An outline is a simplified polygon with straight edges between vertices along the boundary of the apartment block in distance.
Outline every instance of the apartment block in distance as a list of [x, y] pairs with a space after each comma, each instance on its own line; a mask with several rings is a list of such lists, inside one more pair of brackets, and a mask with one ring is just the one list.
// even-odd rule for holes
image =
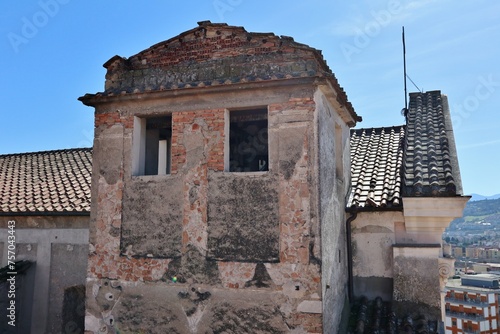
[[500, 275], [490, 274], [479, 274], [477, 275], [465, 275], [458, 279], [450, 279], [446, 287], [446, 293], [444, 301], [445, 305], [444, 309], [445, 313], [445, 334], [468, 333], [486, 334], [495, 333], [499, 333], [498, 325], [499, 321], [498, 300], [500, 290], [499, 285]]

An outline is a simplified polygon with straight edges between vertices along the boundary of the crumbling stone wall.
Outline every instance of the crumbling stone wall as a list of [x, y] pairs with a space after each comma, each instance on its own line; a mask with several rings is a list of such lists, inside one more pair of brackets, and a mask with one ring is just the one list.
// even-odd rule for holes
[[[227, 332], [248, 333], [318, 333], [323, 331], [322, 271], [320, 221], [318, 214], [317, 151], [317, 103], [314, 96], [320, 82], [328, 89], [339, 88], [329, 99], [346, 102], [345, 96], [316, 50], [272, 34], [248, 34], [241, 28], [203, 23], [197, 28], [142, 52], [128, 60], [117, 56], [107, 62], [106, 92], [81, 98], [83, 102], [96, 107], [90, 250], [87, 284], [86, 330], [92, 333], [105, 332], [212, 333]], [[231, 173], [227, 172], [228, 114], [232, 110], [253, 109], [267, 109], [269, 168], [265, 172]], [[172, 118], [171, 155], [171, 170], [169, 175], [137, 176], [132, 171], [134, 155], [134, 117], [168, 116]], [[345, 206], [339, 202], [339, 211]]]
[[262, 176], [250, 177], [246, 175], [222, 175], [218, 173], [211, 173], [209, 182], [208, 203], [208, 257], [225, 261], [262, 262], [277, 262], [279, 258], [279, 230], [277, 182], [273, 176]]
[[[319, 252], [319, 245], [314, 244], [317, 239], [317, 221], [310, 220], [313, 214], [311, 170], [315, 162], [309, 156], [313, 143], [315, 102], [310, 98], [295, 98], [288, 101], [269, 105], [269, 141], [275, 145], [270, 151], [270, 172], [246, 173], [225, 173], [223, 155], [224, 139], [224, 110], [215, 109], [173, 113], [172, 174], [163, 176], [130, 176], [132, 129], [124, 122], [135, 109], [123, 110], [112, 125], [107, 118], [96, 130], [94, 177], [98, 199], [95, 203], [95, 226], [92, 230], [87, 299], [87, 330], [96, 331], [105, 327], [136, 331], [147, 325], [159, 296], [151, 295], [151, 307], [141, 301], [150, 289], [178, 289], [170, 304], [159, 307], [164, 310], [165, 320], [157, 320], [156, 327], [160, 331], [199, 331], [198, 322], [212, 323], [211, 317], [221, 317], [231, 309], [231, 317], [241, 317], [241, 329], [262, 313], [266, 315], [261, 325], [263, 333], [273, 328], [277, 332], [287, 332], [295, 328], [311, 332], [320, 331], [322, 327], [321, 304], [321, 263], [313, 251]], [[277, 293], [281, 297], [269, 299], [270, 294], [262, 294], [259, 301], [253, 304], [235, 297], [232, 304], [217, 304], [211, 300], [220, 293], [237, 295], [249, 289]], [[204, 294], [203, 301], [178, 295], [180, 286], [193, 295]], [[179, 309], [179, 298], [192, 300], [196, 308]], [[127, 297], [131, 283], [141, 281], [135, 297]], [[228, 325], [214, 320], [214, 333]], [[112, 166], [123, 166], [121, 171], [115, 172]], [[110, 298], [118, 304], [109, 306]]]

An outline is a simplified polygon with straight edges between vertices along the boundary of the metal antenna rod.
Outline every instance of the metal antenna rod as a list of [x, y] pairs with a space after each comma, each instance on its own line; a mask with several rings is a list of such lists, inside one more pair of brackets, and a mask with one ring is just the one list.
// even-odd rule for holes
[[404, 84], [405, 104], [405, 117], [408, 108], [407, 95], [407, 83], [406, 64], [406, 57], [405, 40], [404, 25], [402, 28], [402, 35], [403, 53], [404, 73]]

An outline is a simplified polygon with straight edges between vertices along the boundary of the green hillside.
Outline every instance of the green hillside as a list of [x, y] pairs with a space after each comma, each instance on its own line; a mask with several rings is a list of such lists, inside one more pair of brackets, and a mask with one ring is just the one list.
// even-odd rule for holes
[[488, 200], [470, 201], [466, 204], [463, 217], [452, 221], [448, 230], [450, 231], [458, 229], [476, 229], [487, 228], [491, 229], [496, 227], [500, 228], [500, 199], [486, 199]]

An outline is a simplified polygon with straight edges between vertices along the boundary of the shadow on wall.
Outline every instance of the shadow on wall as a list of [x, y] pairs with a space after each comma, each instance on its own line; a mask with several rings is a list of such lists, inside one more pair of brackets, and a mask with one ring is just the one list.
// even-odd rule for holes
[[77, 285], [65, 289], [64, 292], [63, 308], [62, 313], [62, 333], [80, 334], [84, 333], [85, 305], [85, 285]]

